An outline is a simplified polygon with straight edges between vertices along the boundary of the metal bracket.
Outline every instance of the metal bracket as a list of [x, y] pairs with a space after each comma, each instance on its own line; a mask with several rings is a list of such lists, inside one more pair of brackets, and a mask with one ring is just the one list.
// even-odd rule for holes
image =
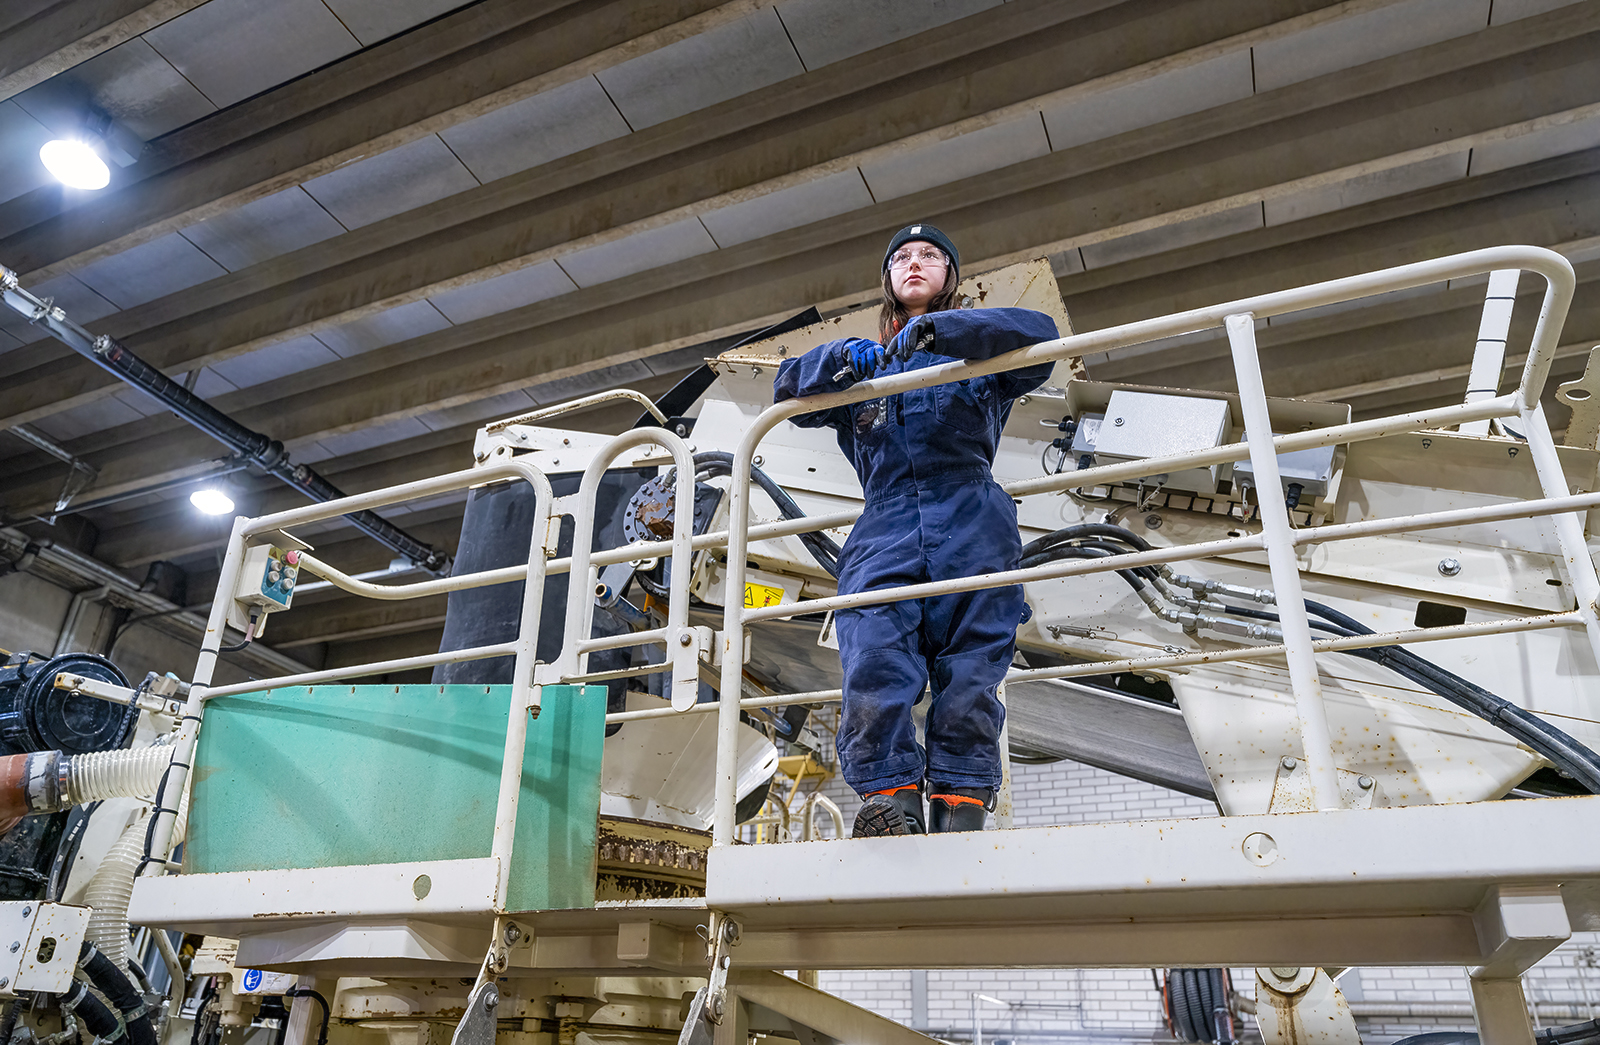
[[[1317, 811], [1311, 793], [1310, 777], [1303, 760], [1293, 756], [1286, 756], [1281, 759], [1274, 781], [1269, 811], [1275, 813]], [[1374, 778], [1345, 769], [1336, 769], [1341, 807], [1348, 809], [1366, 809], [1380, 805], [1381, 787]]]
[[720, 1024], [729, 1011], [728, 974], [731, 964], [730, 949], [738, 944], [742, 931], [740, 925], [728, 916], [712, 912], [710, 942], [710, 974], [707, 986], [697, 991], [692, 1000], [679, 1039], [679, 1045], [713, 1045], [716, 1026]]
[[477, 985], [481, 986], [486, 983], [492, 983], [496, 977], [504, 974], [509, 966], [509, 953], [512, 947], [523, 941], [525, 934], [523, 929], [508, 917], [501, 915], [496, 918], [488, 949], [478, 977]]
[[715, 640], [712, 628], [701, 626], [687, 626], [668, 637], [668, 656], [673, 669], [672, 674], [671, 700], [674, 710], [682, 712], [695, 705], [699, 697], [700, 665], [703, 655], [709, 662], [709, 653]]
[[478, 983], [470, 993], [465, 1012], [458, 1024], [452, 1038], [451, 1045], [494, 1045], [497, 1025], [497, 1011], [499, 996], [497, 985], [492, 981]]
[[1577, 379], [1560, 384], [1556, 390], [1556, 399], [1572, 409], [1572, 417], [1563, 441], [1565, 445], [1593, 449], [1600, 443], [1600, 345], [1591, 350], [1583, 375]]

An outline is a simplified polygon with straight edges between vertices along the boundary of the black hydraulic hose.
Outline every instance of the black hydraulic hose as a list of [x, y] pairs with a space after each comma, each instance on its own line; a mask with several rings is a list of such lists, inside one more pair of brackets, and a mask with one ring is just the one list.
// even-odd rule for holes
[[142, 997], [126, 974], [90, 941], [85, 940], [81, 947], [78, 963], [94, 985], [121, 1012], [131, 1045], [156, 1045], [157, 1038]]
[[[42, 303], [17, 287], [16, 275], [0, 266], [0, 300], [86, 358], [129, 385], [156, 400], [164, 408], [232, 450], [239, 460], [256, 466], [317, 502], [340, 499], [347, 495], [307, 465], [292, 463], [282, 443], [240, 424], [107, 335], [94, 336], [55, 310], [40, 308]], [[434, 575], [449, 575], [451, 564], [448, 554], [424, 543], [368, 509], [344, 515], [351, 524]]]
[[316, 1001], [321, 1005], [322, 1013], [321, 1023], [317, 1045], [327, 1045], [330, 1016], [330, 1009], [326, 998], [319, 992], [313, 989], [296, 987], [285, 990], [285, 996], [297, 998], [302, 997], [310, 998]]
[[[1600, 794], [1600, 755], [1557, 727], [1440, 666], [1396, 645], [1338, 651], [1380, 664], [1492, 724], [1522, 742], [1593, 793]], [[1369, 627], [1325, 605], [1305, 599], [1307, 611], [1325, 619], [1310, 622], [1312, 628], [1339, 637], [1375, 634]], [[1227, 613], [1244, 617], [1281, 622], [1278, 613], [1229, 605], [1223, 607]]]
[[[1069, 545], [1051, 548], [1022, 559], [1019, 563], [1019, 568], [1028, 568], [1063, 559], [1080, 559], [1109, 557], [1118, 553], [1099, 548]], [[1136, 591], [1142, 591], [1146, 586], [1146, 582], [1134, 571], [1125, 568], [1114, 571]]]
[[[843, 553], [839, 545], [823, 533], [811, 532], [796, 535], [820, 565], [833, 577], [838, 577], [838, 558]], [[792, 520], [805, 518], [805, 513], [782, 486], [759, 468], [752, 466], [752, 478], [774, 502], [783, 518]], [[696, 469], [714, 475], [731, 475], [733, 461], [733, 453], [718, 451], [695, 454]]]
[[97, 1045], [118, 1040], [124, 1035], [124, 1028], [114, 1012], [89, 991], [86, 984], [81, 981], [74, 981], [74, 985], [62, 997], [61, 1006], [73, 1009], [75, 1014], [98, 1040]]
[[[1080, 547], [1093, 548], [1106, 551], [1109, 555], [1127, 554], [1131, 549], [1107, 540], [1097, 539], [1078, 540], [1075, 546]], [[1155, 580], [1160, 574], [1154, 566], [1130, 567], [1132, 572], [1148, 580]]]
[[1536, 1045], [1597, 1045], [1600, 1041], [1600, 1018], [1578, 1024], [1543, 1029], [1535, 1035]]
[[[1600, 794], [1600, 755], [1570, 735], [1535, 715], [1457, 675], [1400, 647], [1388, 646], [1360, 652], [1374, 654], [1373, 658], [1389, 665], [1399, 665], [1438, 684], [1428, 687], [1452, 702], [1491, 723], [1526, 745], [1594, 794]], [[1355, 620], [1324, 605], [1306, 599], [1306, 610], [1354, 634], [1371, 635], [1373, 631]]]
[[[1389, 646], [1340, 651], [1350, 655], [1377, 662], [1496, 726], [1529, 747], [1589, 791], [1600, 795], [1600, 755], [1552, 724], [1401, 646]], [[1075, 539], [1084, 550], [1116, 547], [1093, 538], [1126, 544], [1141, 552], [1152, 547], [1129, 529], [1105, 523], [1080, 523], [1055, 531], [1024, 546], [1021, 567], [1034, 566], [1058, 557], [1089, 557], [1085, 554], [1072, 555], [1059, 545]], [[1374, 634], [1370, 628], [1332, 608], [1308, 599], [1305, 609], [1328, 623], [1311, 622], [1315, 629], [1340, 637]], [[1228, 605], [1224, 611], [1237, 616], [1281, 622], [1276, 613]], [[1124, 571], [1117, 571], [1137, 589], [1141, 587]]]
[[[86, 806], [73, 809], [54, 857], [44, 899], [48, 902], [58, 902], [62, 896], [72, 865], [75, 860], [90, 818], [102, 803], [96, 800]], [[10, 1040], [7, 1035], [0, 1033], [0, 1045], [5, 1045]]]
[[0, 1015], [0, 1045], [6, 1045], [10, 1040], [20, 1014], [21, 999], [14, 999], [6, 1004], [3, 1015]]
[[1150, 551], [1153, 546], [1126, 528], [1106, 523], [1079, 523], [1054, 531], [1024, 545], [1022, 552], [1023, 559], [1038, 553], [1049, 547], [1069, 541], [1090, 538], [1103, 538], [1128, 544], [1138, 551]]

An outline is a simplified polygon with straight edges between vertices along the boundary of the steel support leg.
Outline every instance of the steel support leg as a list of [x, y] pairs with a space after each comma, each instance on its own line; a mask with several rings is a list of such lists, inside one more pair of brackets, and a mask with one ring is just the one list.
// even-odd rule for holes
[[331, 1011], [325, 1011], [322, 1005], [332, 1006], [335, 1002], [335, 994], [338, 982], [336, 978], [307, 976], [301, 975], [297, 983], [296, 991], [315, 991], [315, 996], [309, 993], [296, 995], [290, 1008], [284, 1036], [284, 1045], [319, 1045], [325, 1018], [331, 1025], [332, 1019]]
[[1225, 323], [1233, 356], [1252, 467], [1256, 477], [1259, 508], [1300, 730], [1303, 757], [1307, 764], [1312, 800], [1318, 810], [1341, 809], [1331, 735], [1320, 687], [1287, 508], [1283, 497], [1269, 413], [1259, 366], [1252, 313], [1226, 316]]
[[1534, 1045], [1534, 1034], [1520, 977], [1512, 978], [1482, 979], [1469, 978], [1474, 1016], [1482, 1045]]

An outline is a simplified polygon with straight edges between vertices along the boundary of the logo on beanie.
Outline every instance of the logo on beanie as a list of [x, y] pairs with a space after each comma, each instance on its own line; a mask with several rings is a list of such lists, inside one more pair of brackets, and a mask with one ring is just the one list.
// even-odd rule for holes
[[917, 234], [922, 232], [922, 226], [918, 225], [910, 227], [909, 231], [912, 234]]

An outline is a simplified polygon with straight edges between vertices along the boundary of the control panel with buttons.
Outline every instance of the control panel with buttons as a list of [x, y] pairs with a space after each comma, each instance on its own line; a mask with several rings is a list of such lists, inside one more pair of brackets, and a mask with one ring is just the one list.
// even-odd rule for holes
[[263, 630], [267, 613], [290, 608], [299, 572], [301, 552], [294, 548], [286, 549], [273, 545], [257, 545], [248, 549], [228, 617], [228, 625], [242, 631], [247, 627], [252, 611], [257, 617], [256, 636]]

